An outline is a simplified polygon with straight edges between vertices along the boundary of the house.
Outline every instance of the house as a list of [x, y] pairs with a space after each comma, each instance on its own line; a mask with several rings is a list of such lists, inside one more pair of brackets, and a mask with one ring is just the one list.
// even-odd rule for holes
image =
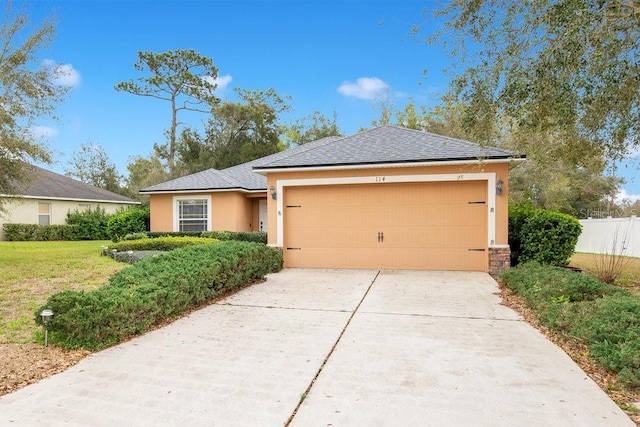
[[208, 170], [143, 189], [141, 193], [150, 195], [151, 231], [197, 230], [268, 231], [268, 244], [283, 251], [286, 267], [466, 270], [497, 272], [509, 265], [508, 231], [508, 176], [510, 166], [525, 160], [523, 156], [507, 150], [485, 147], [466, 141], [394, 126], [383, 126], [341, 138], [326, 138], [224, 170]]
[[120, 209], [140, 204], [139, 202], [112, 192], [89, 185], [68, 177], [34, 166], [30, 166], [34, 172], [31, 178], [15, 195], [0, 195], [3, 199], [3, 207], [6, 213], [0, 213], [0, 240], [4, 239], [2, 225], [6, 223], [41, 224], [41, 225], [66, 224], [66, 216], [69, 211], [102, 208], [108, 213], [114, 213]]

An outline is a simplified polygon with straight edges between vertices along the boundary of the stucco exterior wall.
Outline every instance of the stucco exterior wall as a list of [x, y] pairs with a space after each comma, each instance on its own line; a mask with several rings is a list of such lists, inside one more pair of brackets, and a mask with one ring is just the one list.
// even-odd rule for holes
[[[509, 163], [482, 163], [471, 165], [436, 166], [399, 167], [339, 170], [307, 171], [273, 172], [267, 175], [268, 187], [273, 186], [277, 188], [279, 180], [359, 177], [371, 177], [379, 179], [389, 176], [414, 175], [451, 174], [457, 176], [478, 173], [486, 173], [495, 174], [495, 180], [502, 179], [503, 183], [503, 190], [501, 195], [495, 197], [495, 246], [508, 245], [508, 192], [509, 188], [508, 177]], [[278, 214], [277, 209], [277, 201], [268, 196], [268, 216], [269, 244], [277, 246], [277, 234], [276, 236]], [[487, 189], [492, 192], [496, 189]]]
[[66, 224], [66, 217], [68, 212], [89, 206], [92, 209], [100, 208], [104, 209], [106, 213], [111, 214], [115, 213], [120, 209], [136, 206], [131, 204], [82, 201], [71, 201], [43, 199], [23, 198], [5, 198], [3, 207], [7, 210], [6, 214], [0, 214], [0, 240], [4, 240], [4, 233], [1, 226], [6, 223], [39, 224], [38, 211], [38, 203], [49, 203], [51, 207], [50, 212], [50, 225], [62, 225]]
[[151, 231], [175, 231], [174, 207], [176, 197], [188, 198], [211, 197], [211, 202], [210, 210], [211, 214], [211, 230], [248, 231], [257, 230], [257, 199], [255, 195], [233, 191], [227, 192], [191, 193], [150, 194]]

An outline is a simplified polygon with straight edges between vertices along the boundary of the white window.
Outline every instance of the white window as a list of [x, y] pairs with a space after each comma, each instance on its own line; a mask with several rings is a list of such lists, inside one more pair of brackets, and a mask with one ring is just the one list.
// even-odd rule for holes
[[51, 203], [39, 202], [38, 205], [38, 223], [41, 225], [50, 225], [51, 223]]
[[210, 197], [198, 198], [179, 197], [175, 199], [175, 223], [174, 225], [175, 231], [205, 231], [210, 229]]

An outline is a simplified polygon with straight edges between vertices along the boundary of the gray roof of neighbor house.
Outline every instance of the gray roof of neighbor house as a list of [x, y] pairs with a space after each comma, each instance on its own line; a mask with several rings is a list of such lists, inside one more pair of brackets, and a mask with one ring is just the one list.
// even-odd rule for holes
[[514, 152], [490, 147], [485, 147], [466, 141], [425, 132], [387, 125], [358, 133], [348, 137], [329, 137], [308, 143], [249, 162], [221, 170], [211, 169], [142, 189], [141, 193], [220, 190], [266, 191], [266, 177], [259, 173], [276, 169], [307, 168], [331, 166], [370, 165], [454, 161], [524, 158], [524, 156]]
[[303, 152], [292, 153], [288, 156], [263, 162], [253, 169], [267, 171], [271, 169], [358, 165], [369, 165], [403, 163], [434, 162], [487, 159], [503, 159], [518, 158], [523, 157], [515, 152], [496, 148], [482, 146], [471, 142], [430, 133], [422, 131], [386, 125], [343, 138], [337, 141], [329, 147], [323, 146]]
[[139, 202], [129, 198], [76, 180], [47, 170], [36, 166], [26, 166], [33, 168], [33, 175], [29, 182], [17, 188], [16, 196], [49, 199], [72, 200], [103, 202], [133, 204], [139, 204]]

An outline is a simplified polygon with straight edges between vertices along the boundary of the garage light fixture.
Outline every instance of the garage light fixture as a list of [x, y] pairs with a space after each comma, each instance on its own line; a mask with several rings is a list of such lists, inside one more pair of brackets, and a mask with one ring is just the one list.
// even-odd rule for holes
[[276, 200], [277, 198], [277, 194], [274, 186], [270, 186], [270, 188], [269, 188], [272, 199]]
[[503, 191], [503, 188], [504, 182], [500, 177], [496, 183], [496, 195], [501, 195]]
[[45, 309], [40, 312], [40, 315], [44, 324], [45, 334], [45, 347], [49, 346], [48, 345], [48, 324], [51, 320], [52, 319], [54, 314], [52, 310], [50, 309]]

